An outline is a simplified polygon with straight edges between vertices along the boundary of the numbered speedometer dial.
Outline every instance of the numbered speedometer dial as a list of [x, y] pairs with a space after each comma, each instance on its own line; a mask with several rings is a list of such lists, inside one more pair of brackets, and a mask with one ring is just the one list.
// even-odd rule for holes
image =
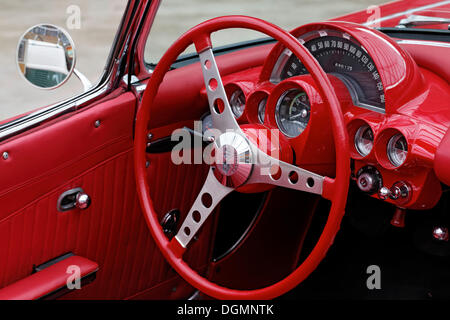
[[[303, 42], [305, 46], [316, 59], [326, 73], [336, 76], [347, 87], [355, 105], [364, 108], [377, 111], [384, 111], [385, 107], [385, 100], [384, 89], [380, 75], [372, 58], [365, 48], [360, 45], [356, 40], [349, 35], [338, 31], [325, 29], [323, 30], [310, 32], [301, 36], [299, 39]], [[272, 71], [271, 80], [274, 83], [278, 83], [285, 79], [296, 76], [308, 74], [308, 71], [299, 59], [289, 51], [285, 50], [280, 56]]]
[[310, 118], [310, 105], [308, 97], [305, 92], [298, 89], [292, 89], [285, 92], [279, 99], [276, 108], [275, 116], [277, 124], [283, 134], [291, 138], [299, 136], [305, 130]]

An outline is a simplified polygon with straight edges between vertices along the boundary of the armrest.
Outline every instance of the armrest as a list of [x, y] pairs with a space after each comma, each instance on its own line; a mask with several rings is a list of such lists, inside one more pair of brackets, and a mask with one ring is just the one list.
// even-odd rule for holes
[[98, 264], [88, 259], [78, 256], [71, 256], [27, 277], [16, 282], [0, 290], [0, 300], [29, 300], [38, 299], [57, 291], [66, 288], [67, 284], [67, 280], [71, 275], [71, 273], [67, 273], [68, 266], [75, 265], [80, 268], [80, 278], [83, 278], [98, 271]]

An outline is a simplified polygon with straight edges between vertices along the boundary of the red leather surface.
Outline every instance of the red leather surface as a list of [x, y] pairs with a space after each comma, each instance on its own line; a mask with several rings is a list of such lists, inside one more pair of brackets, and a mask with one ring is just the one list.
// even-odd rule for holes
[[[0, 289], [30, 275], [34, 265], [38, 265], [68, 252], [85, 257], [100, 264], [96, 280], [83, 290], [77, 290], [63, 297], [78, 299], [114, 299], [132, 297], [144, 291], [146, 297], [152, 296], [152, 289], [172, 278], [175, 287], [182, 287], [182, 281], [168, 266], [151, 238], [137, 200], [133, 171], [132, 134], [135, 106], [134, 96], [129, 92], [112, 99], [64, 117], [21, 135], [0, 145], [0, 150], [10, 152], [10, 159], [0, 161], [1, 182], [0, 191]], [[156, 186], [154, 195], [162, 214], [175, 207], [186, 208], [195, 198], [202, 184], [201, 167], [171, 165], [167, 155], [154, 155], [149, 170], [155, 170], [151, 184]], [[73, 210], [63, 213], [57, 211], [56, 204], [60, 193], [79, 186], [92, 197], [92, 206], [84, 211]], [[189, 254], [195, 265], [205, 264], [212, 241], [210, 235], [206, 234], [192, 248]], [[166, 291], [159, 298], [180, 298], [186, 296], [186, 285], [184, 290]], [[94, 122], [98, 119], [102, 120], [100, 127], [95, 129]], [[211, 234], [211, 230], [205, 228], [204, 232]]]
[[40, 298], [65, 286], [66, 286], [67, 280], [71, 273], [67, 273], [68, 268], [73, 265], [80, 268], [80, 276], [81, 278], [95, 272], [98, 268], [98, 264], [88, 259], [78, 256], [72, 256], [57, 263], [39, 272], [33, 274], [10, 285], [0, 290], [0, 300], [31, 300]]
[[422, 45], [402, 43], [399, 45], [404, 49], [411, 55], [418, 65], [429, 70], [438, 75], [444, 79], [450, 84], [450, 68], [447, 66], [450, 66], [450, 59], [449, 48], [442, 47], [436, 46]]
[[[84, 109], [75, 114], [63, 116], [54, 121], [15, 137], [0, 145], [0, 150], [9, 152], [9, 159], [0, 161], [0, 170], [2, 177], [0, 188], [0, 201], [2, 208], [0, 215], [0, 222], [16, 210], [41, 196], [67, 181], [67, 177], [72, 177], [80, 174], [88, 168], [130, 147], [132, 132], [133, 111], [135, 102], [134, 97], [130, 92], [107, 102], [98, 105], [88, 110]], [[100, 127], [96, 128], [94, 124], [97, 119], [101, 121]]]

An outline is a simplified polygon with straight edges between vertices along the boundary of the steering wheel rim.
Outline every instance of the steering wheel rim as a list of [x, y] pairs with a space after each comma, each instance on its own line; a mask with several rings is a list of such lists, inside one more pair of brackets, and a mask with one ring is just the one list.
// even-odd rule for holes
[[[143, 213], [153, 238], [165, 258], [176, 271], [190, 284], [206, 294], [218, 299], [272, 299], [291, 290], [306, 278], [319, 264], [332, 244], [339, 229], [341, 220], [344, 214], [350, 176], [349, 144], [343, 116], [340, 109], [340, 104], [329, 79], [319, 64], [304, 46], [295, 38], [291, 34], [276, 26], [263, 20], [246, 16], [223, 16], [206, 21], [192, 28], [173, 43], [160, 60], [153, 72], [143, 96], [141, 105], [137, 113], [135, 130], [134, 153], [135, 175], [138, 195]], [[198, 53], [211, 48], [210, 33], [229, 28], [243, 28], [261, 32], [277, 40], [290, 50], [301, 60], [317, 84], [319, 93], [326, 102], [330, 116], [336, 153], [336, 179], [325, 178], [323, 182], [323, 191], [322, 196], [332, 201], [331, 207], [326, 224], [320, 237], [310, 254], [293, 272], [283, 279], [267, 287], [251, 290], [240, 290], [227, 288], [214, 283], [201, 276], [186, 264], [183, 259], [184, 247], [177, 241], [170, 241], [165, 235], [161, 227], [151, 199], [146, 167], [146, 147], [149, 115], [150, 107], [154, 101], [159, 87], [164, 77], [177, 57], [191, 44], [195, 44]]]

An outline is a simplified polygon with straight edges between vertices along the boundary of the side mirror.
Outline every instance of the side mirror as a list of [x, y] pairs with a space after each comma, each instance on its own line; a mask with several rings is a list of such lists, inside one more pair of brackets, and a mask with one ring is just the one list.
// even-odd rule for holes
[[85, 91], [91, 86], [89, 80], [83, 75], [79, 71], [75, 70], [76, 57], [75, 46], [73, 41], [69, 34], [63, 29], [53, 25], [45, 24], [39, 24], [27, 30], [19, 40], [17, 52], [17, 62], [19, 71], [28, 82], [34, 86], [41, 89], [54, 89], [60, 86], [66, 82], [74, 72], [81, 81]]

